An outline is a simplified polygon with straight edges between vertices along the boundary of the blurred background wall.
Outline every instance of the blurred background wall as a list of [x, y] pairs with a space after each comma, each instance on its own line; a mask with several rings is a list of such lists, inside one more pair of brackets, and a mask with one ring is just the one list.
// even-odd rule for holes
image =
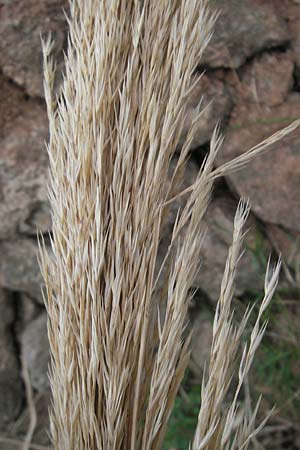
[[[42, 60], [40, 34], [51, 32], [55, 42], [54, 55], [58, 62], [57, 91], [60, 83], [63, 60], [62, 51], [67, 47], [67, 29], [62, 7], [68, 8], [67, 2], [62, 0], [0, 0], [0, 444], [0, 449], [18, 448], [1, 439], [7, 437], [23, 440], [29, 424], [29, 410], [22, 368], [27, 365], [38, 419], [33, 442], [42, 445], [49, 445], [47, 433], [48, 420], [49, 386], [47, 377], [48, 351], [45, 310], [41, 293], [42, 281], [38, 265], [36, 231], [40, 230], [48, 243], [51, 229], [51, 218], [47, 197], [47, 155], [44, 143], [49, 137], [43, 90]], [[187, 443], [193, 426], [195, 405], [199, 403], [199, 385], [205, 360], [209, 352], [213, 311], [217, 299], [232, 228], [235, 207], [240, 196], [249, 197], [252, 207], [245, 253], [241, 261], [236, 296], [237, 310], [242, 311], [246, 304], [260, 298], [268, 255], [282, 253], [284, 264], [279, 288], [269, 315], [270, 326], [253, 372], [252, 395], [265, 394], [261, 410], [266, 413], [275, 402], [279, 408], [271, 422], [273, 437], [271, 442], [267, 430], [261, 438], [264, 448], [279, 448], [300, 449], [299, 434], [300, 339], [299, 322], [300, 315], [299, 284], [300, 190], [300, 134], [296, 131], [244, 169], [218, 181], [206, 220], [208, 230], [202, 253], [201, 267], [194, 285], [195, 295], [190, 312], [190, 322], [194, 329], [190, 370], [176, 405], [166, 445], [179, 448]], [[206, 109], [199, 124], [199, 131], [194, 141], [186, 178], [186, 186], [192, 181], [208, 148], [212, 131], [219, 120], [225, 139], [218, 164], [240, 154], [300, 116], [300, 2], [295, 0], [215, 0], [210, 3], [221, 12], [212, 41], [198, 70], [205, 73], [188, 100], [186, 126], [182, 137], [183, 141], [201, 98]], [[161, 246], [167, 245], [169, 232], [175, 215], [173, 210]]]

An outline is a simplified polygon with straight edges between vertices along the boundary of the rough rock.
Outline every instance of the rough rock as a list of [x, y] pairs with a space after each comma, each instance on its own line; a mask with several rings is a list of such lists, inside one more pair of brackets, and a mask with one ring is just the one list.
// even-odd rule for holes
[[14, 85], [13, 83], [8, 80], [0, 73], [0, 137], [2, 140], [6, 133], [11, 129], [13, 124], [17, 117], [21, 115], [23, 111], [22, 107], [25, 103], [25, 96], [22, 90]]
[[47, 315], [45, 311], [28, 324], [21, 336], [21, 343], [22, 353], [29, 369], [30, 380], [33, 388], [39, 392], [45, 392], [49, 387], [48, 373], [49, 353], [49, 345], [47, 335]]
[[293, 78], [294, 64], [291, 58], [291, 53], [267, 53], [259, 57], [254, 59], [254, 61], [247, 65], [242, 80], [242, 90], [244, 99], [256, 103], [262, 103], [271, 106], [275, 106], [284, 102], [293, 85]]
[[300, 58], [300, 30], [299, 26], [300, 16], [299, 0], [274, 0], [273, 2], [278, 14], [284, 19], [287, 25], [290, 38], [290, 47], [293, 54], [293, 58], [297, 65], [298, 71], [298, 87], [299, 85], [299, 80]]
[[18, 291], [26, 293], [31, 297], [41, 303], [43, 303], [41, 288], [43, 281], [37, 259], [38, 251], [38, 246], [35, 240], [29, 239], [18, 239], [11, 241], [4, 241], [0, 242], [0, 288], [1, 286], [13, 291]]
[[203, 371], [205, 367], [209, 363], [210, 352], [213, 334], [213, 330], [212, 326], [213, 322], [213, 316], [211, 312], [207, 309], [202, 308], [200, 311], [195, 312], [192, 316], [191, 326], [192, 326], [191, 352], [191, 356], [189, 364], [190, 369], [199, 380], [201, 380], [203, 375]]
[[187, 115], [180, 142], [181, 146], [184, 143], [191, 125], [196, 115], [198, 105], [201, 103], [201, 109], [203, 109], [203, 113], [199, 121], [197, 132], [190, 148], [196, 148], [206, 143], [210, 140], [213, 130], [217, 123], [223, 119], [229, 113], [232, 103], [229, 94], [223, 82], [211, 76], [203, 75], [191, 93], [187, 103]]
[[[229, 247], [232, 241], [233, 222], [237, 204], [230, 199], [223, 197], [213, 200], [208, 209], [205, 219], [205, 223], [207, 230], [201, 253], [200, 269], [195, 281], [194, 286], [207, 294], [211, 301], [215, 303], [218, 300], [224, 269]], [[246, 250], [240, 261], [236, 279], [236, 295], [242, 295], [245, 291], [253, 289], [260, 289], [263, 287], [264, 277], [262, 274], [266, 267], [261, 267], [260, 263], [262, 259], [267, 259], [268, 251], [268, 247], [267, 242], [262, 242], [258, 227], [253, 217], [251, 215], [246, 226], [245, 231], [249, 228], [245, 241], [244, 246]], [[257, 254], [257, 240], [259, 240], [259, 250], [261, 257]]]
[[[263, 221], [283, 226], [296, 231], [300, 231], [300, 193], [299, 189], [300, 171], [300, 165], [299, 132], [294, 132], [274, 145], [265, 153], [257, 157], [248, 164], [246, 168], [226, 176], [233, 190], [239, 195], [250, 199], [253, 211]], [[294, 120], [300, 117], [300, 95], [292, 92], [284, 104], [271, 108], [269, 106], [246, 103], [236, 107], [232, 114], [226, 138], [217, 162], [219, 165], [234, 158], [285, 126]]]
[[[66, 21], [63, 12], [63, 8], [66, 8], [68, 3], [66, 0], [28, 0], [25, 2], [17, 0], [12, 0], [9, 2], [1, 2], [0, 41], [0, 66], [4, 74], [11, 79], [17, 84], [23, 87], [30, 96], [43, 96], [42, 53], [40, 34], [46, 36], [50, 31], [55, 42], [54, 53], [55, 61], [66, 44]], [[60, 55], [58, 71], [62, 65], [62, 59]]]
[[19, 232], [36, 235], [37, 228], [43, 232], [49, 230], [51, 223], [47, 199], [47, 191], [46, 187], [48, 160], [47, 152], [44, 143], [47, 138], [48, 130], [47, 118], [45, 108], [37, 102], [32, 100], [26, 101], [20, 91], [1, 78], [0, 97], [1, 102], [0, 111], [0, 222], [0, 239], [10, 237]]
[[283, 228], [276, 225], [268, 224], [266, 227], [266, 233], [272, 245], [281, 256], [285, 264], [297, 270], [299, 266], [300, 262], [300, 236], [299, 232], [292, 230], [288, 230]]
[[1, 318], [0, 325], [0, 405], [0, 431], [5, 429], [8, 423], [15, 420], [20, 411], [22, 405], [23, 397], [22, 383], [20, 377], [18, 361], [14, 341], [14, 337], [12, 333], [12, 327], [14, 320], [14, 313], [12, 301], [9, 295], [0, 288], [0, 314]]
[[[51, 441], [50, 443], [49, 432], [50, 427], [49, 420], [49, 414], [48, 410], [50, 405], [51, 399], [51, 395], [49, 391], [45, 391], [47, 392], [35, 394], [34, 401], [37, 418], [37, 422], [32, 439], [32, 444], [37, 445], [43, 446], [46, 448], [50, 447]], [[7, 435], [12, 438], [19, 440], [20, 442], [24, 442], [30, 423], [30, 417], [29, 412], [27, 407], [22, 413], [16, 422], [14, 423], [8, 428]], [[2, 447], [0, 442], [0, 450], [8, 450], [7, 445]]]
[[213, 38], [206, 51], [201, 64], [214, 68], [218, 67], [237, 68], [241, 66], [247, 59], [256, 53], [266, 49], [286, 44], [289, 39], [288, 31], [285, 21], [277, 12], [272, 2], [259, 0], [218, 0], [214, 0], [210, 3], [216, 10], [220, 12], [220, 16], [217, 21]]
[[20, 293], [18, 296], [18, 336], [28, 325], [30, 323], [38, 317], [44, 310], [44, 305], [40, 304], [33, 300], [30, 296], [25, 293]]

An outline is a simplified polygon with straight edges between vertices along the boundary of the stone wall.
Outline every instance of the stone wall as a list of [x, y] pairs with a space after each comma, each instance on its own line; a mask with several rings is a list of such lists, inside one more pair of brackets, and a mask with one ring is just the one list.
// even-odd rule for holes
[[[52, 225], [47, 196], [47, 155], [44, 143], [48, 137], [48, 128], [42, 84], [42, 62], [40, 34], [51, 31], [56, 44], [54, 52], [58, 62], [58, 69], [62, 69], [62, 51], [67, 45], [67, 28], [62, 8], [68, 2], [59, 0], [0, 0], [0, 315], [0, 434], [22, 439], [27, 430], [29, 417], [22, 371], [22, 360], [28, 366], [38, 417], [34, 443], [47, 445], [47, 411], [49, 399], [49, 386], [47, 377], [48, 349], [46, 329], [46, 317], [41, 292], [42, 281], [37, 260], [36, 229], [40, 230], [47, 240]], [[219, 120], [226, 136], [218, 164], [238, 155], [295, 119], [300, 117], [300, 6], [297, 0], [214, 0], [211, 4], [221, 10], [214, 37], [199, 67], [199, 72], [205, 69], [205, 74], [188, 99], [188, 115], [182, 141], [203, 94], [203, 106], [208, 105], [199, 125], [199, 131], [193, 143], [193, 154], [186, 177], [188, 183], [196, 172], [206, 151], [213, 128]], [[206, 220], [208, 231], [202, 254], [201, 269], [194, 286], [197, 290], [195, 302], [214, 304], [218, 297], [219, 288], [231, 233], [235, 207], [240, 196], [249, 197], [252, 205], [251, 228], [246, 241], [247, 251], [242, 260], [238, 280], [238, 295], [263, 285], [261, 255], [267, 255], [271, 249], [282, 253], [288, 266], [293, 268], [297, 261], [297, 245], [300, 229], [300, 137], [298, 131], [277, 144], [268, 152], [243, 169], [218, 182]], [[209, 319], [201, 313], [201, 305], [196, 307], [192, 319], [196, 331], [193, 340], [192, 367], [196, 372], [201, 369], [208, 348], [211, 331]], [[0, 449], [10, 447], [0, 442]]]

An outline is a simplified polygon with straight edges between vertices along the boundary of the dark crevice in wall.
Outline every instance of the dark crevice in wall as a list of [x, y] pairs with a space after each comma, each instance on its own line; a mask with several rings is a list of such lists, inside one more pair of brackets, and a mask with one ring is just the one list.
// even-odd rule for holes
[[300, 72], [299, 68], [295, 65], [293, 73], [293, 81], [292, 92], [300, 92]]
[[223, 70], [224, 74], [234, 71], [239, 75], [243, 71], [244, 67], [251, 63], [256, 59], [260, 58], [265, 54], [282, 54], [290, 50], [292, 42], [288, 41], [280, 45], [272, 47], [265, 47], [260, 50], [249, 56], [242, 62], [240, 66], [236, 67], [225, 67], [221, 65], [214, 67], [210, 67], [209, 65], [201, 64], [197, 67], [196, 72], [199, 75], [203, 73], [203, 72], [207, 75], [213, 75]]
[[0, 69], [0, 75], [4, 80], [6, 82], [11, 85], [22, 94], [23, 94], [25, 100], [28, 96], [29, 97], [24, 87], [21, 86], [17, 83], [16, 83], [14, 79], [8, 76], [4, 73], [2, 69]]
[[275, 47], [267, 48], [262, 49], [254, 54], [246, 58], [246, 59], [242, 65], [236, 69], [236, 70], [239, 76], [243, 71], [244, 67], [254, 62], [255, 60], [260, 58], [265, 55], [270, 55], [274, 54], [277, 55], [286, 53], [290, 48], [290, 42], [285, 43], [287, 44], [283, 44]]
[[1, 68], [0, 71], [0, 75], [4, 80], [6, 82], [12, 86], [21, 93], [25, 102], [32, 101], [40, 105], [45, 105], [45, 101], [42, 97], [34, 96], [29, 95], [25, 88], [19, 84], [12, 78], [5, 74]]
[[[215, 180], [213, 188], [213, 196], [214, 198], [218, 197], [222, 197], [226, 196], [236, 200], [240, 198], [233, 188], [230, 187], [230, 184], [224, 176]], [[210, 144], [208, 143], [193, 150], [192, 158], [197, 164], [200, 168], [204, 160], [210, 149]], [[221, 146], [220, 152], [222, 152], [222, 148]]]
[[212, 302], [207, 293], [200, 288], [199, 287], [195, 288], [192, 287], [190, 290], [189, 295], [192, 295], [191, 306], [190, 304], [189, 311], [191, 318], [196, 317], [195, 311], [200, 311], [204, 309], [208, 309], [209, 311], [213, 312], [215, 307]]
[[[38, 238], [40, 238], [41, 234], [34, 233], [28, 232], [18, 231], [17, 235], [16, 235], [19, 239], [23, 240], [29, 240], [29, 241], [37, 243], [38, 242]], [[50, 230], [49, 232], [42, 233], [43, 240], [44, 240], [46, 244], [50, 244], [50, 235], [52, 238], [52, 234]], [[9, 241], [10, 239], [5, 239], [5, 241]], [[10, 240], [14, 241], [13, 240], [13, 239]]]
[[11, 292], [10, 297], [11, 295], [11, 304], [12, 306], [14, 319], [11, 325], [11, 333], [14, 347], [16, 356], [17, 356], [19, 364], [20, 369], [21, 367], [21, 347], [17, 335], [18, 337], [19, 328], [18, 330], [20, 320], [19, 305], [20, 298], [20, 294], [17, 292]]
[[233, 189], [231, 189], [225, 177], [220, 177], [222, 178], [217, 179], [214, 186], [214, 197], [217, 198], [226, 196], [227, 197], [236, 200], [238, 199], [238, 195], [235, 193]]
[[191, 153], [191, 158], [199, 167], [200, 168], [206, 156], [209, 153], [210, 147], [209, 141], [208, 143], [202, 145], [198, 147], [193, 149]]
[[25, 392], [25, 388], [22, 376], [22, 372], [21, 349], [21, 345], [19, 339], [19, 331], [21, 318], [20, 315], [20, 293], [16, 292], [11, 292], [10, 295], [11, 299], [11, 303], [13, 311], [13, 320], [10, 329], [14, 351], [17, 360], [19, 371], [19, 377], [21, 382], [22, 388], [22, 402], [19, 415], [20, 416], [26, 406]]

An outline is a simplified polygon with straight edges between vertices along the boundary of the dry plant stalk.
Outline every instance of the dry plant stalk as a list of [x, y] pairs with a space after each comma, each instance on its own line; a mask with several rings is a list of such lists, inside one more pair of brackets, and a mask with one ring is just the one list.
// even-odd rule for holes
[[[65, 72], [61, 90], [57, 98], [53, 96], [55, 65], [51, 58], [51, 38], [43, 42], [45, 86], [50, 132], [48, 148], [50, 163], [49, 199], [51, 203], [53, 224], [50, 254], [43, 245], [40, 261], [46, 288], [45, 300], [49, 318], [48, 329], [51, 352], [50, 376], [53, 396], [51, 411], [51, 433], [54, 450], [157, 450], [161, 448], [172, 406], [189, 359], [189, 339], [183, 340], [189, 298], [188, 291], [198, 267], [203, 233], [202, 219], [207, 207], [215, 178], [236, 168], [299, 124], [295, 124], [235, 160], [217, 169], [212, 168], [221, 143], [216, 130], [212, 138], [210, 151], [199, 172], [196, 182], [186, 191], [188, 199], [174, 226], [170, 251], [165, 257], [172, 260], [166, 282], [166, 311], [163, 319], [154, 300], [155, 285], [160, 272], [156, 265], [162, 226], [170, 204], [177, 198], [190, 147], [200, 115], [195, 119], [181, 152], [170, 184], [168, 178], [170, 162], [177, 148], [184, 121], [186, 98], [197, 81], [193, 76], [211, 36], [216, 16], [210, 13], [206, 0], [151, 1], [125, 0], [71, 0], [70, 5], [68, 52], [65, 57]], [[248, 315], [236, 331], [232, 323], [231, 301], [243, 226], [248, 210], [248, 205], [240, 205], [237, 212], [233, 242], [226, 265], [214, 327], [214, 337], [208, 379], [203, 385], [203, 401], [191, 450], [210, 449], [245, 448], [254, 429], [253, 420], [247, 421], [245, 417], [236, 425], [238, 417], [237, 396], [265, 327], [260, 328], [259, 319], [271, 297], [277, 281], [279, 266], [266, 281], [266, 293], [249, 345], [245, 348], [240, 366], [238, 392], [225, 416], [222, 409], [233, 372], [240, 340]]]

